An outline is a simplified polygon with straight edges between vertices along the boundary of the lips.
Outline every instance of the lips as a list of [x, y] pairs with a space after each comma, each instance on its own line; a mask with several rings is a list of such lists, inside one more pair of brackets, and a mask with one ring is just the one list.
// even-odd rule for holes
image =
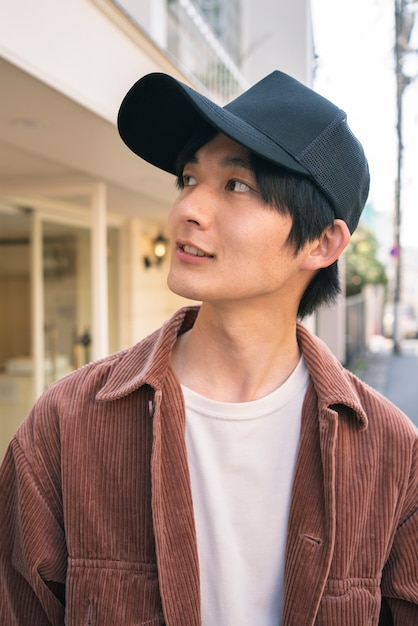
[[179, 249], [183, 251], [183, 252], [192, 256], [198, 257], [202, 257], [213, 258], [214, 255], [211, 254], [193, 245], [189, 244], [185, 244], [179, 243], [178, 245]]

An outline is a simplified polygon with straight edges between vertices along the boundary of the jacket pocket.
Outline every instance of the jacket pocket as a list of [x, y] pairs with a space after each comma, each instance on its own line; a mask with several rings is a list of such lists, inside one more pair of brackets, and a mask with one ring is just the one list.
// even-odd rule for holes
[[155, 564], [134, 563], [120, 561], [93, 559], [73, 559], [69, 557], [67, 574], [65, 622], [66, 626], [164, 626], [164, 620], [160, 597], [157, 568]]
[[378, 626], [381, 597], [379, 580], [371, 578], [355, 578], [342, 580], [329, 580], [324, 591], [316, 617], [315, 626]]

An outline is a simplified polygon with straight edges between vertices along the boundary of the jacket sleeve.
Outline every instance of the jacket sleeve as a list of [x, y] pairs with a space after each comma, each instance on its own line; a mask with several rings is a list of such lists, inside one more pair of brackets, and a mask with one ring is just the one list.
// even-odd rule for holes
[[15, 436], [7, 451], [0, 472], [0, 620], [1, 626], [62, 626], [64, 622], [64, 596], [66, 563], [67, 559], [63, 526], [58, 515], [56, 503], [60, 496], [46, 490], [47, 482], [40, 479]]
[[379, 626], [418, 626], [418, 453], [418, 445], [415, 445], [415, 457], [413, 463], [403, 509], [404, 513], [397, 527], [390, 554], [384, 569], [382, 579], [382, 608]]

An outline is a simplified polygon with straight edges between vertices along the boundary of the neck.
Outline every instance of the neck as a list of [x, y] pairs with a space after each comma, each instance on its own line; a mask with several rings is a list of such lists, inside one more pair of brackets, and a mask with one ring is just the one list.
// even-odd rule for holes
[[296, 337], [296, 318], [294, 314], [286, 316], [282, 310], [280, 313], [267, 311], [259, 312], [221, 310], [210, 305], [203, 304], [193, 328], [179, 338], [172, 355], [172, 365], [181, 383], [199, 393], [216, 400], [231, 402], [243, 402], [253, 400], [264, 396], [278, 388], [290, 375], [300, 359], [300, 353]]

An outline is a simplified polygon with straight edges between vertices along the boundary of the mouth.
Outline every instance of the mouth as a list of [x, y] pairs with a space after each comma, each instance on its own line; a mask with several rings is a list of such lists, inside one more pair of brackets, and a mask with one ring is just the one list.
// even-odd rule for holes
[[198, 257], [214, 258], [214, 255], [208, 253], [201, 249], [189, 244], [186, 244], [178, 243], [178, 249], [187, 254], [191, 256]]

